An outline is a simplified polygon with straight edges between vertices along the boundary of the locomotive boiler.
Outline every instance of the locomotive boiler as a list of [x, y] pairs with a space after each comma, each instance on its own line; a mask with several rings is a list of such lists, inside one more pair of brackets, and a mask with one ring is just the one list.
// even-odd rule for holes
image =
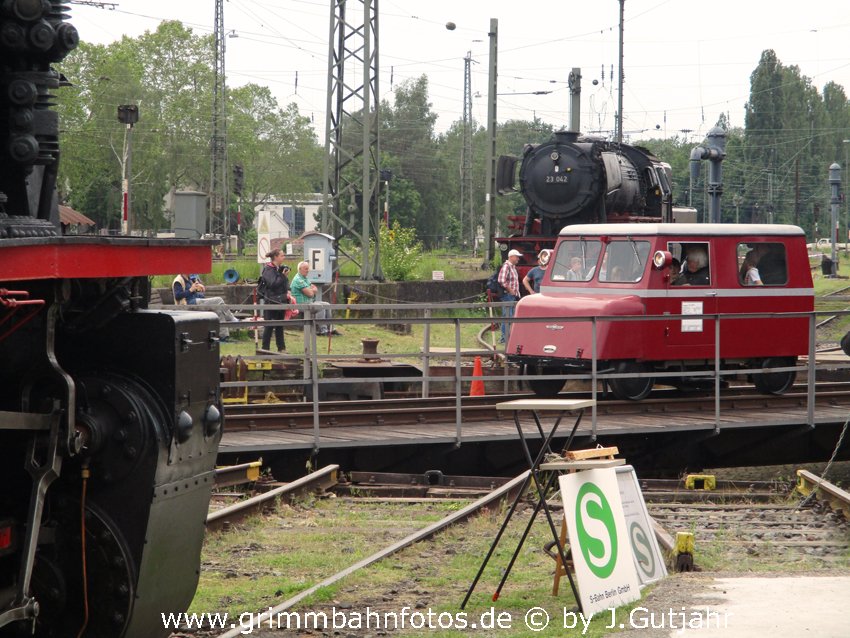
[[524, 253], [520, 266], [531, 267], [540, 249], [553, 248], [560, 230], [570, 224], [628, 222], [672, 222], [672, 195], [670, 167], [642, 147], [616, 143], [567, 131], [558, 131], [547, 143], [525, 146], [521, 157], [500, 156], [497, 167], [497, 190], [501, 195], [520, 191], [528, 206], [525, 217], [512, 216], [510, 228], [519, 232], [512, 236], [496, 239], [504, 258], [512, 248]]
[[0, 637], [32, 635], [43, 638], [155, 638], [168, 635], [160, 614], [185, 610], [194, 595], [215, 460], [223, 423], [218, 375], [218, 323], [215, 314], [148, 311], [149, 275], [210, 271], [211, 255], [209, 243], [135, 237], [65, 236], [61, 234], [55, 185], [59, 158], [58, 117], [51, 109], [52, 95], [66, 80], [52, 67], [78, 44], [77, 32], [67, 20], [67, 6], [58, 0], [5, 0], [0, 6], [0, 362]]

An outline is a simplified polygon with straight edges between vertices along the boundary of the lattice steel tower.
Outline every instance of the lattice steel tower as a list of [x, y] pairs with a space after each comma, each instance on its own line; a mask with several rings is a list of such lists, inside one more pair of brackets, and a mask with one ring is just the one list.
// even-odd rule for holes
[[472, 62], [471, 50], [464, 59], [464, 88], [462, 145], [461, 158], [460, 213], [459, 219], [461, 244], [463, 243], [465, 210], [469, 220], [470, 234], [470, 247], [474, 249], [476, 238], [476, 226], [474, 214], [472, 191], [472, 102], [471, 79], [471, 66]]
[[215, 13], [214, 36], [215, 45], [214, 58], [214, 78], [212, 116], [211, 159], [211, 176], [209, 188], [209, 209], [208, 230], [212, 235], [229, 235], [227, 171], [225, 55], [225, 43], [226, 35], [224, 29], [223, 6], [224, 0], [215, 0]]
[[[339, 239], [347, 235], [353, 236], [359, 243], [361, 252], [361, 278], [365, 280], [381, 278], [378, 235], [380, 221], [379, 192], [379, 107], [378, 84], [378, 0], [331, 0], [326, 129], [326, 155], [325, 180], [321, 226], [323, 231]], [[347, 4], [352, 4], [355, 11], [347, 13]], [[357, 212], [361, 220], [357, 224]]]

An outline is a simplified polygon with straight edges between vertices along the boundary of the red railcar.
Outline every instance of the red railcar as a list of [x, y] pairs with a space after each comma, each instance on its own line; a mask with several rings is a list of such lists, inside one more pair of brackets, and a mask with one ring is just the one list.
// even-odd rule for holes
[[[540, 322], [514, 324], [506, 347], [509, 359], [527, 366], [531, 374], [555, 374], [590, 369], [595, 348], [598, 372], [641, 373], [642, 377], [609, 379], [611, 389], [618, 398], [641, 399], [653, 388], [652, 372], [682, 372], [682, 377], [665, 377], [663, 382], [683, 386], [696, 382], [689, 372], [714, 369], [717, 338], [722, 369], [793, 367], [799, 355], [808, 353], [809, 320], [806, 316], [788, 317], [781, 314], [813, 311], [814, 295], [803, 230], [788, 225], [689, 224], [636, 224], [592, 224], [567, 226], [561, 233], [540, 293], [523, 298], [516, 306], [516, 318], [541, 318]], [[781, 394], [794, 382], [794, 370], [751, 375], [755, 384], [763, 393]], [[529, 380], [533, 390], [542, 396], [559, 392], [564, 379]], [[777, 316], [733, 318], [745, 313], [777, 313]], [[653, 320], [609, 320], [625, 316], [657, 317]], [[712, 315], [720, 315], [719, 331]]]

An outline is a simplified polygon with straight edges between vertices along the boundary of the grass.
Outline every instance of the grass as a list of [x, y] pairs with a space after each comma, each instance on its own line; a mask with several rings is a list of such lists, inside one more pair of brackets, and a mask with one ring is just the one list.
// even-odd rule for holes
[[[434, 251], [423, 255], [413, 272], [411, 280], [432, 280], [432, 271], [443, 271], [445, 280], [458, 281], [482, 277], [484, 272], [480, 268], [481, 258], [453, 254], [449, 255], [442, 251]], [[237, 271], [241, 279], [257, 280], [263, 266], [253, 257], [231, 258], [221, 261], [213, 261], [211, 273], [198, 273], [206, 284], [211, 285], [224, 284], [224, 272], [231, 269]], [[355, 277], [360, 276], [360, 266], [342, 256], [340, 263], [340, 276]], [[174, 275], [159, 275], [152, 278], [154, 287], [169, 287], [173, 280]], [[291, 267], [290, 278], [295, 272], [295, 267], [301, 259], [297, 255], [283, 262]]]
[[[190, 612], [228, 611], [233, 617], [246, 612], [261, 612], [370, 554], [443, 517], [466, 503], [369, 503], [333, 498], [283, 507], [278, 513], [238, 530], [208, 537], [204, 549], [201, 582]], [[330, 587], [324, 588], [293, 609], [302, 613], [325, 613], [331, 619], [334, 610], [343, 610], [350, 617], [357, 612], [365, 617], [367, 608], [381, 616], [408, 608], [408, 614], [432, 612], [432, 618], [449, 622], [446, 614], [461, 614], [460, 604], [504, 516], [504, 510], [483, 513], [349, 576]], [[564, 636], [564, 616], [575, 604], [567, 578], [562, 579], [559, 597], [551, 596], [554, 562], [540, 550], [552, 536], [543, 518], [539, 516], [496, 603], [491, 598], [518, 542], [531, 510], [526, 508], [514, 517], [464, 612], [468, 623], [476, 622], [481, 636], [495, 635], [481, 628], [481, 622], [503, 621], [498, 636], [508, 638], [530, 635], [523, 621], [527, 610], [536, 607], [544, 608], [552, 620], [549, 628], [536, 634], [547, 637]], [[585, 636], [598, 637], [608, 634], [609, 612], [593, 619]], [[407, 636], [457, 636], [458, 630], [423, 629], [399, 632]], [[617, 622], [626, 622], [628, 607], [618, 611]]]
[[[819, 270], [812, 275], [815, 291], [815, 310], [819, 312], [837, 312], [850, 309], [850, 304], [845, 301], [831, 301], [824, 296], [833, 293], [839, 294], [845, 288], [850, 287], [850, 279], [835, 279], [823, 276]], [[835, 319], [826, 326], [820, 329], [818, 333], [818, 341], [825, 342], [839, 342], [844, 335], [850, 330], [850, 314]], [[820, 314], [817, 318], [818, 322], [824, 321], [828, 316]]]
[[[379, 339], [378, 353], [415, 354], [417, 359], [421, 350], [424, 346], [424, 325], [419, 324], [413, 325], [411, 334], [403, 335], [381, 326], [340, 322], [336, 324], [344, 336], [324, 337], [318, 337], [319, 351], [323, 354], [362, 354], [361, 340], [366, 338]], [[247, 330], [242, 335], [238, 335], [231, 341], [221, 344], [221, 355], [246, 356], [255, 354], [255, 346], [253, 338]], [[455, 347], [455, 327], [453, 323], [433, 323], [430, 330], [430, 347]], [[481, 345], [477, 342], [477, 335], [482, 326], [490, 322], [482, 316], [481, 323], [460, 323], [461, 347], [480, 349]], [[296, 353], [303, 351], [303, 331], [294, 329], [285, 330], [287, 352]]]
[[[259, 277], [263, 265], [256, 262], [256, 258], [241, 258], [239, 259], [229, 259], [225, 261], [213, 261], [211, 273], [199, 273], [203, 282], [208, 285], [217, 285], [225, 283], [224, 274], [227, 270], [235, 270], [239, 275], [240, 279], [246, 279], [256, 281]], [[154, 288], [170, 287], [175, 275], [160, 275], [152, 277], [152, 284]], [[300, 260], [296, 257], [284, 262], [295, 272], [295, 267]]]
[[[265, 610], [458, 509], [466, 502], [366, 502], [355, 499], [334, 498], [309, 499], [280, 507], [275, 513], [248, 521], [232, 531], [206, 537], [200, 585], [189, 612], [228, 612], [232, 617]], [[328, 615], [342, 610], [348, 618], [371, 611], [382, 616], [408, 608], [408, 614], [432, 612], [432, 618], [459, 617], [460, 605], [505, 515], [503, 508], [482, 513], [350, 575], [306, 599], [292, 611]], [[562, 578], [559, 596], [551, 596], [554, 561], [541, 551], [552, 535], [542, 516], [537, 517], [497, 601], [491, 599], [518, 543], [532, 509], [521, 504], [464, 611], [467, 622], [479, 624], [480, 635], [510, 638], [532, 635], [523, 622], [527, 610], [537, 607], [546, 611], [552, 621], [548, 628], [534, 634], [549, 637], [580, 634], [597, 638], [610, 633], [611, 613], [606, 610], [594, 617], [586, 631], [564, 625], [575, 602], [567, 578]], [[690, 530], [698, 533], [696, 561], [704, 571], [756, 574], [809, 572], [823, 567], [816, 557], [787, 556], [771, 541], [754, 541], [755, 553], [742, 544], [730, 546], [722, 541], [741, 539], [747, 525], [718, 529], [713, 540], [699, 540], [699, 524], [695, 519]], [[406, 636], [457, 636], [458, 630], [410, 629], [398, 632]], [[481, 619], [501, 618], [509, 628], [487, 631], [480, 628]], [[628, 612], [643, 601], [617, 610], [614, 622], [628, 624]], [[363, 628], [364, 633], [341, 631], [339, 635], [383, 635]], [[835, 569], [846, 569], [850, 555], [834, 563]], [[672, 573], [667, 579], [688, 578]], [[676, 607], [687, 600], [676, 597]], [[556, 524], [562, 515], [554, 513]]]

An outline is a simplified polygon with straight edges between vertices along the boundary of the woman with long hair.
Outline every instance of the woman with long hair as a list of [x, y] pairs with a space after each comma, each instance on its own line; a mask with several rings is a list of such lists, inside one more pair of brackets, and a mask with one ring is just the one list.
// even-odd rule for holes
[[[262, 283], [262, 296], [266, 306], [280, 305], [289, 303], [289, 281], [287, 276], [290, 268], [283, 263], [285, 255], [278, 247], [265, 255], [270, 261], [264, 265], [261, 275]], [[283, 325], [267, 326], [263, 329], [262, 347], [265, 351], [270, 348], [271, 337], [274, 332], [278, 352], [282, 352], [286, 349]], [[285, 311], [281, 308], [264, 310], [264, 319], [269, 320], [281, 321], [285, 319]]]

